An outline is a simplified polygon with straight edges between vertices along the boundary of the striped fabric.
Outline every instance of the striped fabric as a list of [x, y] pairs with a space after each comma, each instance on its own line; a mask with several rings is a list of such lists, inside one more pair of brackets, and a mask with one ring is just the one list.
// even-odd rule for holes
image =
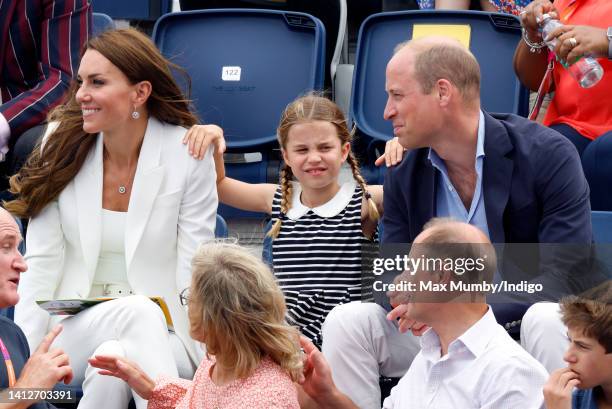
[[[321, 344], [321, 326], [325, 318], [334, 306], [352, 301], [362, 300], [362, 249], [372, 243], [363, 236], [361, 220], [362, 190], [358, 185], [354, 191], [347, 206], [337, 214], [331, 217], [323, 217], [310, 210], [296, 220], [284, 217], [279, 235], [273, 242], [273, 269], [278, 282], [284, 293], [288, 310], [288, 321], [293, 325], [297, 325], [302, 333], [316, 344]], [[280, 209], [281, 193], [279, 188], [275, 194], [272, 209], [272, 217], [276, 218], [280, 217]]]
[[8, 122], [12, 135], [19, 135], [30, 128], [44, 121], [50, 109], [60, 103], [72, 77], [76, 75], [80, 58], [81, 48], [87, 41], [91, 23], [91, 8], [86, 0], [0, 0], [0, 90], [3, 103], [0, 107], [0, 112]]

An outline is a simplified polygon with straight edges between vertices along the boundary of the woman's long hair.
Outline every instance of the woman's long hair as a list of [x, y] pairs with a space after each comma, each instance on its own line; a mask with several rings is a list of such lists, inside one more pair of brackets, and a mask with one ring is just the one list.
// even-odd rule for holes
[[[40, 213], [45, 206], [57, 198], [64, 188], [78, 173], [96, 141], [95, 135], [84, 132], [81, 106], [76, 100], [77, 82], [73, 79], [63, 104], [55, 108], [49, 115], [49, 122], [56, 121], [59, 125], [44, 142], [44, 154], [39, 143], [19, 172], [10, 178], [11, 191], [18, 198], [5, 204], [6, 209], [15, 215], [22, 218], [33, 217]], [[152, 84], [152, 90], [146, 104], [148, 114], [163, 122], [188, 127], [197, 123], [197, 118], [190, 109], [190, 102], [184, 95], [172, 76], [171, 68], [183, 74], [189, 87], [189, 79], [184, 71], [164, 58], [150, 39], [145, 35], [134, 29], [109, 30], [89, 40], [84, 49], [82, 55], [88, 50], [97, 50], [123, 73], [132, 85], [145, 80]]]

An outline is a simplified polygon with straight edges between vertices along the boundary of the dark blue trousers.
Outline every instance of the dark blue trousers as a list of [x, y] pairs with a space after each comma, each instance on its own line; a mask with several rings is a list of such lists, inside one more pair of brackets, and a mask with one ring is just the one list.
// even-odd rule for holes
[[606, 133], [593, 140], [586, 138], [569, 125], [565, 124], [556, 124], [549, 127], [561, 133], [575, 145], [581, 157], [583, 168], [591, 191], [590, 196], [592, 210], [612, 211], [612, 131]]

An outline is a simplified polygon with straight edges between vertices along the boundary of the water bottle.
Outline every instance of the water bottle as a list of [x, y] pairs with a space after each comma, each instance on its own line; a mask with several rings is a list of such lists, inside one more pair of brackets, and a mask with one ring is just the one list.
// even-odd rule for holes
[[[566, 62], [560, 61], [563, 66], [569, 71], [572, 77], [576, 79], [579, 84], [582, 88], [590, 88], [600, 81], [604, 73], [603, 69], [594, 57], [584, 56], [577, 61], [570, 65]], [[545, 38], [553, 31], [557, 28], [564, 25], [558, 20], [553, 18], [548, 14], [544, 14], [540, 26], [540, 30], [543, 38]], [[551, 51], [553, 52], [558, 42], [558, 38], [553, 38], [552, 40], [545, 42]]]

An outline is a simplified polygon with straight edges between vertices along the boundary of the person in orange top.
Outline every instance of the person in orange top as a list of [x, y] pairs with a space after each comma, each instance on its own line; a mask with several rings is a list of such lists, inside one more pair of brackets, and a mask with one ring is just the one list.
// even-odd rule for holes
[[521, 21], [524, 28], [523, 41], [518, 44], [514, 59], [515, 71], [522, 82], [532, 90], [537, 90], [546, 70], [548, 53], [541, 51], [546, 49], [537, 27], [544, 13], [552, 14], [565, 25], [551, 33], [550, 37], [559, 39], [555, 53], [558, 59], [571, 62], [587, 55], [596, 57], [604, 70], [603, 78], [591, 88], [581, 88], [578, 83], [561, 64], [555, 64], [552, 89], [555, 93], [544, 119], [544, 124], [560, 132], [573, 142], [581, 156], [585, 173], [591, 188], [591, 205], [594, 210], [612, 210], [612, 191], [606, 187], [612, 182], [612, 161], [605, 158], [612, 158], [612, 104], [608, 103], [612, 87], [612, 0], [555, 0], [554, 3], [548, 0], [536, 0], [526, 7], [521, 14]]

